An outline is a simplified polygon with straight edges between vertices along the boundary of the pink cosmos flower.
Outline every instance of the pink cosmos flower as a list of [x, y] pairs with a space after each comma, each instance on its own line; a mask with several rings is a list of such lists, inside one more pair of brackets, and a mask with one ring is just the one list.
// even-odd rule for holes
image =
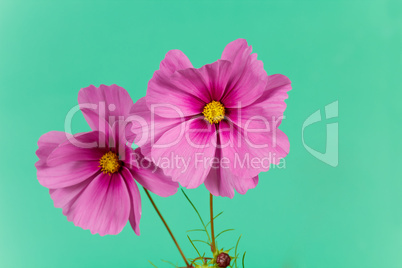
[[81, 110], [93, 131], [72, 135], [64, 132], [52, 131], [41, 136], [38, 142], [39, 148], [36, 153], [40, 160], [35, 165], [37, 169], [37, 176], [41, 185], [48, 188], [55, 207], [62, 208], [63, 214], [77, 226], [90, 230], [93, 234], [98, 233], [102, 235], [119, 233], [129, 221], [136, 234], [140, 235], [139, 224], [141, 213], [141, 200], [136, 181], [149, 190], [161, 196], [168, 196], [177, 192], [178, 184], [165, 176], [161, 170], [142, 156], [138, 149], [135, 151], [128, 146], [124, 131], [125, 122], [130, 116], [129, 112], [133, 105], [131, 98], [124, 89], [116, 85], [108, 86], [102, 85], [98, 88], [91, 86], [80, 90], [78, 98]]
[[276, 164], [289, 153], [289, 144], [287, 136], [277, 128], [281, 122], [286, 105], [284, 101], [287, 97], [287, 93], [291, 88], [291, 82], [286, 76], [278, 74], [268, 76], [264, 70], [262, 62], [257, 59], [257, 54], [251, 54], [251, 48], [244, 39], [238, 39], [228, 44], [222, 54], [221, 59], [198, 69], [194, 68], [186, 56], [179, 50], [170, 50], [149, 82], [146, 96], [138, 101], [133, 107], [132, 112], [142, 117], [145, 122], [133, 122], [132, 132], [145, 134], [136, 136], [136, 143], [140, 145], [142, 153], [153, 160], [157, 166], [161, 167], [167, 175], [187, 188], [194, 188], [203, 183], [212, 194], [233, 198], [235, 190], [244, 195], [247, 190], [256, 186], [258, 182], [258, 174], [269, 169], [270, 164]]

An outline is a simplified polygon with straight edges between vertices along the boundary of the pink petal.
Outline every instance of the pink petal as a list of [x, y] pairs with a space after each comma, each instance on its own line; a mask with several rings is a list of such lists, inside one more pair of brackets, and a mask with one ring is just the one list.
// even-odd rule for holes
[[245, 39], [237, 39], [226, 46], [222, 54], [221, 59], [230, 61], [232, 64], [232, 71], [225, 95], [223, 96], [222, 101], [227, 108], [245, 107], [252, 103], [262, 95], [267, 81], [267, 75], [263, 67], [263, 63], [257, 59], [257, 54], [250, 54], [252, 50], [250, 45], [249, 47]]
[[172, 195], [176, 193], [179, 186], [178, 182], [173, 182], [171, 178], [165, 175], [164, 175], [163, 171], [150, 161], [143, 156], [138, 148], [134, 151], [130, 152], [129, 163], [125, 161], [125, 166], [131, 173], [134, 179], [144, 187], [154, 193], [160, 196], [165, 197]]
[[85, 229], [89, 229], [92, 234], [98, 233], [102, 236], [108, 234], [118, 234], [124, 227], [129, 217], [131, 204], [130, 203], [130, 196], [123, 178], [119, 173], [112, 174], [111, 176], [106, 174], [101, 173], [93, 179], [72, 205], [66, 219], [74, 222], [75, 225]]
[[191, 188], [195, 188], [202, 184], [210, 170], [209, 162], [215, 154], [216, 134], [215, 126], [208, 123], [203, 118], [199, 117], [187, 121], [169, 130], [164, 134], [161, 137], [152, 148], [152, 159], [154, 163], [164, 170], [165, 174], [172, 177], [173, 181], [179, 181], [184, 187]]
[[251, 46], [248, 46], [247, 41], [244, 39], [237, 39], [226, 45], [226, 46], [223, 52], [222, 51], [221, 59], [226, 60], [227, 60], [233, 63], [235, 67], [234, 66], [235, 70], [240, 71], [243, 69], [248, 57], [251, 54], [252, 50]]
[[130, 131], [135, 135], [134, 143], [141, 147], [142, 154], [150, 158], [151, 156], [151, 148], [154, 143], [168, 130], [182, 122], [179, 118], [165, 118], [158, 115], [155, 111], [158, 108], [151, 112], [146, 104], [145, 97], [143, 97], [136, 102], [133, 106], [131, 110], [132, 118]]
[[58, 131], [51, 131], [41, 136], [38, 141], [38, 150], [36, 151], [36, 155], [37, 155], [39, 159], [35, 164], [36, 167], [40, 167], [46, 164], [47, 159], [51, 152], [58, 146], [70, 137], [72, 135], [67, 133]]
[[234, 192], [233, 188], [239, 193], [244, 195], [250, 189], [255, 188], [258, 183], [258, 176], [248, 179], [242, 179], [236, 176], [229, 171], [231, 170], [225, 170], [221, 168], [211, 168], [211, 172], [208, 174], [207, 178], [204, 183], [209, 192], [215, 196], [219, 196], [233, 198], [234, 196]]
[[[45, 187], [53, 189], [57, 188], [68, 187], [80, 183], [100, 171], [99, 162], [100, 159], [107, 150], [106, 148], [98, 148], [100, 140], [106, 139], [106, 137], [101, 133], [97, 131], [76, 134], [74, 135], [69, 135], [68, 139], [62, 139], [61, 134], [57, 134], [57, 138], [45, 136], [40, 140], [40, 144], [43, 144], [45, 140], [53, 138], [64, 141], [54, 149], [53, 149], [46, 160], [46, 164], [37, 165], [37, 177], [40, 184]], [[90, 147], [88, 148], [81, 148], [83, 147]]]
[[[120, 157], [125, 155], [126, 148], [127, 149], [131, 149], [131, 147], [128, 147], [127, 144], [128, 141], [125, 136], [126, 130], [126, 125], [124, 121], [117, 121], [110, 127], [111, 131], [111, 133], [109, 137], [109, 146], [110, 150], [114, 152], [120, 156]], [[120, 159], [123, 160], [125, 159]]]
[[254, 178], [246, 179], [240, 178], [236, 176], [233, 176], [233, 180], [234, 186], [237, 192], [240, 194], [244, 195], [250, 189], [252, 189], [256, 187], [258, 183], [259, 179], [258, 176], [252, 177]]
[[221, 169], [219, 168], [211, 168], [211, 169], [205, 181], [204, 182], [205, 186], [212, 195], [232, 198], [234, 197], [233, 182], [231, 182], [230, 178], [221, 173]]
[[98, 88], [92, 85], [88, 87], [80, 90], [78, 96], [78, 102], [85, 118], [92, 130], [98, 130], [105, 132], [105, 123], [112, 125], [114, 121], [121, 120], [125, 121], [125, 118], [129, 116], [131, 107], [133, 104], [131, 97], [125, 89], [116, 85], [106, 86], [107, 85], [102, 85]]
[[260, 129], [268, 127], [272, 129], [279, 127], [283, 117], [283, 113], [286, 108], [285, 100], [288, 96], [287, 91], [291, 90], [291, 82], [286, 76], [279, 74], [269, 76], [268, 82], [265, 90], [262, 96], [249, 106], [238, 109], [226, 109], [226, 116], [233, 122], [241, 128]]
[[272, 117], [266, 114], [262, 106], [252, 104], [251, 105], [237, 109], [235, 108], [230, 108], [226, 109], [225, 115], [230, 121], [234, 123], [241, 128], [252, 129], [259, 129], [270, 128], [275, 125]]
[[216, 149], [216, 159], [219, 159], [219, 162], [216, 162], [211, 168], [210, 172], [207, 177], [204, 183], [206, 187], [213, 195], [218, 196], [233, 198], [234, 196], [234, 192], [233, 187], [239, 194], [245, 194], [249, 188], [250, 189], [255, 188], [258, 182], [258, 176], [251, 178], [244, 179], [239, 177], [232, 172], [231, 167], [228, 162], [222, 159], [222, 154], [221, 149]]
[[221, 121], [219, 125], [219, 135], [222, 148], [222, 157], [225, 157], [229, 159], [229, 168], [234, 175], [243, 179], [249, 179], [257, 176], [260, 171], [268, 171], [270, 164], [279, 164], [280, 159], [285, 157], [289, 151], [289, 142], [287, 136], [281, 131], [278, 129], [254, 132], [256, 131], [247, 131], [225, 121]]
[[164, 77], [168, 77], [174, 73], [175, 71], [193, 67], [191, 63], [187, 57], [182, 51], [178, 50], [171, 50], [165, 55], [165, 59], [160, 63], [160, 67], [159, 72], [161, 72]]
[[[227, 169], [224, 163], [219, 162], [218, 164], [212, 167], [204, 183], [206, 187], [213, 195], [218, 196], [233, 198], [234, 194], [232, 178], [230, 172], [228, 175]], [[221, 161], [221, 149], [216, 149], [215, 157]]]
[[[199, 69], [190, 68], [178, 71], [172, 75], [172, 80], [179, 89], [194, 95], [206, 104], [213, 100], [220, 101], [226, 89], [231, 73], [231, 62], [223, 60], [219, 60], [213, 63], [205, 65]], [[201, 106], [200, 113], [204, 110]]]
[[100, 171], [99, 165], [99, 161], [77, 161], [73, 162], [68, 162], [60, 165], [54, 166], [47, 166], [37, 167], [37, 177], [40, 184], [45, 187], [50, 189], [66, 187], [74, 185], [80, 183]]
[[140, 231], [139, 226], [142, 210], [141, 212], [141, 198], [138, 187], [137, 186], [131, 173], [127, 168], [123, 167], [121, 171], [122, 177], [123, 175], [129, 194], [130, 198], [131, 210], [130, 208], [129, 220], [132, 227], [132, 228], [137, 235], [140, 235]]
[[59, 145], [49, 156], [47, 160], [47, 166], [54, 166], [61, 165], [68, 162], [85, 161], [99, 161], [102, 156], [108, 151], [107, 148], [106, 141], [105, 143], [104, 148], [99, 148], [99, 140], [107, 141], [103, 133], [96, 131], [89, 132], [76, 134], [71, 137]]
[[54, 189], [50, 189], [49, 192], [56, 208], [62, 208], [63, 213], [64, 215], [68, 215], [70, 211], [70, 209], [74, 202], [75, 202], [82, 192], [88, 185], [98, 174], [96, 174], [77, 184], [67, 187]]
[[268, 76], [268, 81], [266, 87], [262, 96], [254, 103], [251, 105], [262, 107], [264, 111], [264, 116], [268, 117], [273, 118], [278, 122], [277, 126], [279, 126], [284, 112], [286, 108], [285, 100], [288, 96], [287, 92], [292, 89], [291, 82], [288, 77], [280, 74], [276, 74]]
[[165, 58], [160, 65], [160, 69], [155, 72], [148, 84], [146, 99], [147, 104], [151, 111], [153, 107], [157, 106], [158, 108], [157, 114], [162, 117], [171, 118], [181, 118], [185, 116], [189, 116], [199, 114], [205, 104], [202, 100], [198, 98], [191, 92], [184, 91], [176, 86], [171, 80], [172, 75], [175, 71], [193, 67], [187, 57], [179, 50], [168, 51]]

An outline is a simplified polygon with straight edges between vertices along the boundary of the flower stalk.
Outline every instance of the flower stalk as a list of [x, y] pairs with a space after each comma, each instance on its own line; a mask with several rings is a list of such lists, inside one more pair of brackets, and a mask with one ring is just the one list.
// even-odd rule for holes
[[211, 227], [211, 249], [212, 253], [215, 253], [216, 249], [215, 240], [214, 228], [214, 224], [213, 205], [213, 196], [214, 195], [210, 194], [210, 209]]
[[159, 216], [166, 228], [174, 242], [180, 253], [185, 263], [188, 268], [192, 267], [194, 267], [190, 265], [185, 256], [178, 243], [169, 227], [167, 223], [160, 212], [152, 198], [148, 190], [144, 187], [143, 187], [147, 195], [155, 210]]

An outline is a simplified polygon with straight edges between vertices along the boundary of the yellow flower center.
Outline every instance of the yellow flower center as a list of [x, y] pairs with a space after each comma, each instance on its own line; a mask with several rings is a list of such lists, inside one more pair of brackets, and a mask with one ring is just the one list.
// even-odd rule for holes
[[207, 104], [206, 104], [203, 110], [203, 114], [205, 118], [205, 120], [209, 121], [211, 124], [215, 123], [219, 123], [223, 118], [224, 120], [225, 112], [225, 108], [221, 102], [217, 101], [213, 101]]
[[120, 169], [121, 166], [118, 155], [111, 151], [105, 153], [99, 161], [99, 167], [101, 167], [101, 171], [105, 174], [107, 173], [110, 175], [116, 172]]

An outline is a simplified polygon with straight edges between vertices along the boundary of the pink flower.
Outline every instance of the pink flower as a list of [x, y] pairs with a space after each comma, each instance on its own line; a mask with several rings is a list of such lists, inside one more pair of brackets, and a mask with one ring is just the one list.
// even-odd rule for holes
[[278, 74], [268, 76], [264, 70], [262, 62], [257, 59], [257, 54], [251, 54], [251, 48], [244, 39], [238, 39], [228, 44], [224, 50], [221, 59], [198, 69], [194, 68], [186, 56], [179, 50], [170, 50], [149, 82], [146, 97], [139, 100], [133, 107], [132, 112], [142, 116], [147, 123], [134, 122], [132, 128], [135, 133], [145, 133], [136, 137], [136, 143], [141, 146], [142, 153], [153, 160], [167, 174], [187, 188], [195, 188], [204, 183], [208, 190], [214, 195], [234, 197], [234, 189], [244, 195], [247, 190], [256, 186], [258, 182], [258, 174], [269, 169], [269, 164], [276, 164], [289, 153], [289, 144], [287, 136], [278, 129], [286, 106], [287, 91], [291, 90], [291, 82], [286, 76]]
[[93, 131], [72, 135], [64, 132], [52, 131], [41, 136], [38, 142], [39, 148], [36, 153], [40, 160], [35, 165], [37, 169], [37, 176], [41, 185], [48, 188], [55, 207], [62, 208], [64, 215], [77, 226], [90, 230], [93, 234], [98, 233], [102, 235], [119, 233], [129, 220], [132, 227], [136, 234], [140, 235], [139, 224], [141, 213], [141, 202], [139, 190], [134, 180], [149, 190], [161, 196], [168, 196], [176, 193], [178, 185], [165, 176], [161, 170], [145, 159], [138, 150], [134, 151], [131, 147], [127, 146], [124, 131], [125, 122], [130, 116], [129, 112], [133, 103], [127, 92], [122, 88], [116, 85], [108, 86], [102, 85], [98, 88], [92, 86], [82, 89], [79, 93], [78, 99], [82, 112]]

